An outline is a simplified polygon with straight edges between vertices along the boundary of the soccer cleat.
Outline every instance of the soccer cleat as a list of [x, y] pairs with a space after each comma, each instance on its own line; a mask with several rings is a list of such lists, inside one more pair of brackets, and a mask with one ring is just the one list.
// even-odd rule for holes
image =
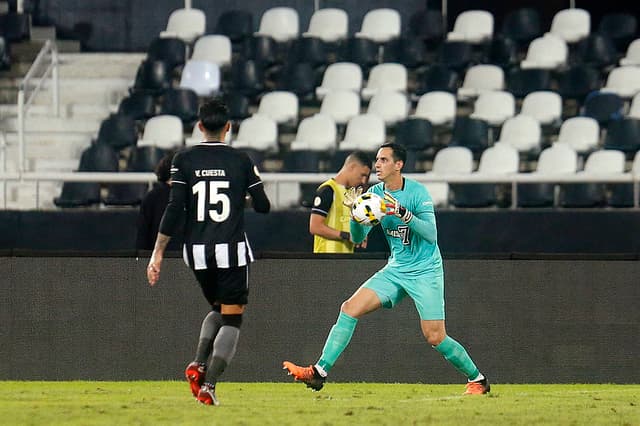
[[200, 390], [204, 382], [205, 378], [206, 368], [205, 364], [199, 363], [194, 361], [189, 364], [186, 368], [185, 372], [185, 376], [190, 385], [191, 391], [194, 397], [197, 397]]
[[326, 378], [320, 375], [316, 369], [312, 366], [306, 367], [301, 367], [287, 361], [283, 361], [283, 369], [288, 370], [288, 374], [294, 376], [295, 381], [300, 381], [306, 384], [306, 386], [310, 388], [315, 391], [321, 390], [326, 380]]
[[200, 389], [197, 395], [197, 401], [205, 405], [211, 405], [218, 406], [219, 402], [216, 396], [215, 387], [205, 382]]
[[490, 392], [490, 385], [485, 377], [484, 379], [477, 381], [472, 382], [468, 382], [466, 386], [466, 390], [463, 395], [480, 395], [485, 394]]

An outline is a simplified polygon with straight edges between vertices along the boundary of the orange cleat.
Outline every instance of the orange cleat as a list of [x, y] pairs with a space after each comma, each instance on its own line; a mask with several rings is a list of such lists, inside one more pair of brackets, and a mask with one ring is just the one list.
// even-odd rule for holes
[[197, 401], [205, 405], [212, 405], [216, 406], [220, 405], [215, 392], [215, 387], [209, 384], [205, 383], [200, 389], [197, 395]]
[[466, 386], [466, 390], [463, 395], [480, 395], [485, 394], [490, 392], [490, 385], [485, 377], [484, 379], [477, 381], [472, 382], [468, 382]]
[[190, 386], [191, 391], [194, 397], [197, 397], [201, 387], [203, 385], [205, 378], [206, 368], [205, 364], [202, 364], [194, 361], [189, 364], [186, 368], [185, 372], [185, 376]]
[[321, 390], [326, 380], [326, 378], [320, 375], [313, 366], [305, 367], [298, 366], [288, 361], [283, 361], [283, 369], [287, 370], [289, 375], [292, 375], [296, 381], [304, 382], [308, 387], [315, 391]]

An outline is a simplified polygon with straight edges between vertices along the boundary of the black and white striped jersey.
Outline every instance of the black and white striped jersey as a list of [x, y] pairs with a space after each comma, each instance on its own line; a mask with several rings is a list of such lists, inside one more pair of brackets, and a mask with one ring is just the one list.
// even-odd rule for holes
[[[245, 265], [253, 260], [253, 254], [245, 233], [244, 218], [245, 198], [247, 194], [258, 195], [254, 200], [254, 207], [257, 211], [268, 212], [269, 206], [257, 168], [246, 154], [220, 142], [203, 142], [178, 153], [174, 157], [171, 172], [172, 186], [170, 198], [160, 230], [163, 234], [171, 235], [176, 229], [174, 216], [181, 211], [185, 211], [185, 229], [183, 253], [185, 262], [193, 269], [226, 268]], [[265, 200], [266, 205], [256, 206], [256, 198]]]

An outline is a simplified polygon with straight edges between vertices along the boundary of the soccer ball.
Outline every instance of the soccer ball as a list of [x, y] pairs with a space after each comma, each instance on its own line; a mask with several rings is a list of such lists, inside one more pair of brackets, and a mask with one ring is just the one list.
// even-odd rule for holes
[[386, 205], [383, 199], [375, 193], [367, 192], [358, 197], [352, 206], [351, 212], [351, 216], [353, 220], [360, 224], [370, 226], [374, 226], [378, 224], [383, 216], [386, 214]]

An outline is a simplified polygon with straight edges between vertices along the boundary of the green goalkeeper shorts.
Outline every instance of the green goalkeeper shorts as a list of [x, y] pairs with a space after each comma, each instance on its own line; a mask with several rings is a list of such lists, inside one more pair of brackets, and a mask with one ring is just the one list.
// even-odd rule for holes
[[373, 290], [378, 296], [383, 307], [388, 308], [392, 308], [405, 298], [407, 295], [412, 298], [421, 319], [422, 320], [441, 320], [445, 319], [444, 305], [444, 280], [442, 274], [427, 274], [416, 277], [410, 277], [398, 275], [390, 268], [383, 268], [365, 282], [361, 287]]

